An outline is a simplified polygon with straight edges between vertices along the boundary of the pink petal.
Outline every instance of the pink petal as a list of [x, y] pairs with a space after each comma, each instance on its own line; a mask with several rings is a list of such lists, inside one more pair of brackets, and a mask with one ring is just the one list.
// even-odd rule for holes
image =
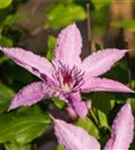
[[77, 114], [72, 107], [67, 107], [66, 109], [70, 117], [75, 120], [76, 118], [77, 120], [78, 116]]
[[[77, 103], [77, 108], [75, 109], [75, 106], [74, 108], [72, 103], [71, 107], [69, 107], [71, 106], [67, 107], [67, 109], [66, 109], [68, 113], [72, 119], [77, 119], [78, 115], [81, 117], [81, 118], [85, 118], [88, 113], [88, 110], [91, 108], [92, 104], [91, 100], [86, 100], [88, 101], [82, 102], [81, 101], [78, 103], [82, 103], [78, 105]], [[78, 110], [77, 112], [75, 111], [76, 109]], [[78, 112], [78, 114], [76, 113]]]
[[133, 139], [134, 129], [134, 117], [133, 117], [130, 104], [125, 104], [118, 113], [113, 123], [112, 128], [112, 133], [111, 137], [107, 143], [105, 147], [105, 150], [128, 150], [131, 143]]
[[39, 56], [30, 51], [27, 51], [20, 48], [2, 48], [1, 51], [6, 55], [12, 59], [15, 63], [31, 72], [32, 73], [40, 78], [41, 78], [41, 75], [44, 74], [48, 76], [49, 77], [51, 77], [53, 72], [53, 68], [50, 62], [45, 58]]
[[92, 76], [90, 77], [94, 76], [98, 76], [106, 72], [111, 68], [113, 64], [123, 57], [127, 51], [127, 50], [110, 49], [104, 49], [106, 50], [99, 51], [95, 53], [94, 53], [86, 58], [83, 62], [81, 68], [85, 71], [86, 71], [89, 77]]
[[79, 56], [81, 52], [82, 42], [82, 41], [81, 37], [80, 32], [76, 26], [77, 25], [73, 24], [71, 25], [70, 25], [61, 31], [61, 32], [58, 37], [57, 41], [57, 45], [55, 51], [55, 58], [54, 58], [56, 61], [60, 61], [65, 64], [72, 66], [75, 64], [75, 65], [79, 65], [81, 61], [80, 57]]
[[127, 92], [133, 93], [135, 92], [123, 84], [117, 81], [112, 80], [103, 78], [104, 79], [98, 78], [88, 78], [90, 79], [86, 80], [84, 84], [82, 85], [81, 90], [82, 92], [86, 92], [101, 91], [105, 91], [120, 92], [124, 92], [128, 93]]
[[49, 90], [48, 88], [44, 83], [40, 82], [35, 82], [33, 83], [32, 83], [26, 86], [17, 93], [14, 97], [9, 108], [9, 110], [14, 109], [20, 106], [30, 106], [40, 101], [45, 98], [47, 98], [53, 95], [54, 93]]
[[69, 95], [67, 99], [68, 99], [69, 105], [81, 118], [85, 118], [88, 113], [88, 109], [86, 103], [82, 101], [81, 102], [81, 98], [80, 93], [73, 93]]
[[61, 120], [56, 120], [54, 121], [55, 127], [54, 125], [55, 133], [56, 135], [60, 144], [64, 145], [65, 149], [66, 150], [100, 150], [100, 145], [96, 139], [88, 134], [85, 130], [79, 127], [75, 126], [71, 124], [69, 124]]

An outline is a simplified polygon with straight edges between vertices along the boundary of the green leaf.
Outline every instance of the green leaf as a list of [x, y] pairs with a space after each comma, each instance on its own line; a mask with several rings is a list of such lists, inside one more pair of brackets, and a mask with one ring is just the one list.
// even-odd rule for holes
[[53, 4], [53, 5], [46, 10], [47, 19], [46, 22], [45, 27], [50, 28], [56, 29], [59, 28], [63, 27], [76, 21], [84, 20], [86, 18], [86, 14], [84, 9], [80, 6], [70, 2], [70, 3], [66, 1], [68, 3], [64, 4], [61, 2]]
[[126, 102], [131, 104], [132, 108], [132, 111], [135, 112], [135, 98], [128, 98]]
[[129, 87], [134, 90], [135, 90], [135, 81], [133, 80], [129, 83]]
[[0, 56], [0, 65], [1, 65], [6, 61], [10, 59], [6, 56], [2, 56], [1, 58]]
[[98, 10], [107, 5], [111, 4], [111, 1], [109, 0], [92, 0], [92, 4], [93, 3], [95, 8]]
[[31, 150], [31, 146], [29, 144], [21, 145], [23, 144], [13, 143], [8, 143], [4, 144], [5, 149], [8, 150]]
[[124, 60], [119, 62], [115, 65], [114, 65], [112, 69], [108, 72], [103, 75], [103, 77], [108, 78], [110, 78], [114, 80], [118, 80], [118, 81], [123, 83], [126, 84], [128, 83], [127, 69], [127, 65]]
[[95, 49], [98, 51], [99, 50], [103, 50], [104, 49], [103, 46], [95, 42], [94, 45], [95, 45]]
[[60, 109], [64, 108], [64, 107], [66, 104], [64, 101], [57, 98], [52, 98], [53, 101], [55, 105], [56, 106]]
[[47, 126], [50, 122], [50, 119], [47, 114], [46, 116], [37, 105], [32, 107], [24, 108], [19, 109], [18, 112], [8, 113], [10, 114], [5, 114], [0, 116], [0, 143], [11, 142], [16, 142], [20, 144], [25, 144], [30, 142], [34, 139], [40, 136], [45, 130]]
[[102, 92], [98, 92], [100, 93], [96, 93], [92, 94], [91, 98], [92, 100], [92, 106], [98, 109], [103, 112], [107, 115], [108, 115], [108, 114], [113, 108], [115, 104], [115, 99], [114, 94]]
[[8, 109], [8, 107], [12, 97], [13, 97], [14, 93], [11, 89], [6, 86], [2, 84], [0, 84], [0, 113], [1, 113]]
[[19, 14], [15, 13], [17, 14], [12, 15], [8, 15], [5, 20], [4, 19], [3, 25], [10, 25], [14, 23], [15, 23], [15, 20], [16, 22], [19, 17]]
[[128, 30], [132, 32], [135, 32], [135, 20], [131, 19], [133, 20], [128, 19], [124, 19], [124, 20], [113, 22], [112, 21], [111, 25], [118, 28], [123, 28]]
[[107, 20], [106, 13], [109, 9], [110, 8], [106, 5], [107, 6], [102, 7], [99, 9], [95, 9], [95, 10], [91, 12], [91, 20], [93, 24], [92, 29], [92, 33], [98, 40], [99, 38], [99, 37], [103, 35], [106, 29], [107, 24]]
[[12, 2], [12, 0], [0, 0], [0, 9], [8, 7]]
[[64, 150], [64, 147], [62, 145], [58, 145], [57, 148], [57, 150]]
[[7, 46], [9, 47], [13, 46], [13, 42], [12, 39], [6, 37], [1, 35], [0, 38], [0, 46], [4, 46], [2, 47]]
[[51, 61], [54, 55], [55, 46], [56, 42], [56, 38], [53, 36], [49, 36], [48, 39], [48, 47], [47, 56], [46, 56], [48, 60], [50, 60]]
[[75, 125], [79, 126], [86, 130], [87, 132], [88, 130], [88, 133], [98, 139], [100, 138], [100, 133], [98, 129], [91, 119], [87, 117], [84, 119], [79, 118], [76, 123]]
[[96, 115], [95, 116], [98, 121], [98, 123], [96, 124], [98, 124], [100, 128], [105, 128], [110, 130], [111, 132], [111, 129], [109, 125], [108, 124], [108, 120], [106, 114], [98, 109], [94, 108], [93, 107], [91, 111], [94, 111], [92, 112]]
[[[2, 32], [5, 26], [8, 26], [14, 23], [15, 23], [15, 21], [19, 18], [19, 14], [15, 13], [17, 14], [5, 16], [6, 17], [2, 20], [4, 21], [1, 21], [0, 26], [0, 37], [1, 35], [0, 39], [1, 37], [0, 42], [2, 39]], [[11, 46], [14, 44], [9, 44], [11, 45], [2, 45], [3, 46]], [[12, 43], [11, 39], [7, 39], [10, 40]], [[4, 36], [3, 35], [3, 37], [4, 37]], [[6, 37], [5, 36], [5, 38], [6, 38]], [[1, 46], [1, 43], [0, 44]]]

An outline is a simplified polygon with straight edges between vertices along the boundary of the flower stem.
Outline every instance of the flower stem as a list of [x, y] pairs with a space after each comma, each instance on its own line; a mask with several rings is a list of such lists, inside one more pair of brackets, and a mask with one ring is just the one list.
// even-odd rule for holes
[[92, 49], [90, 48], [92, 48], [92, 44], [91, 31], [91, 27], [90, 14], [90, 7], [89, 3], [86, 4], [87, 12], [87, 26], [88, 40], [88, 47], [90, 52], [92, 53]]
[[[129, 51], [126, 55], [127, 64], [128, 68], [127, 67], [128, 78], [129, 83], [130, 82], [132, 78], [131, 69], [131, 63], [129, 53]], [[125, 39], [125, 48], [128, 49], [128, 39]]]

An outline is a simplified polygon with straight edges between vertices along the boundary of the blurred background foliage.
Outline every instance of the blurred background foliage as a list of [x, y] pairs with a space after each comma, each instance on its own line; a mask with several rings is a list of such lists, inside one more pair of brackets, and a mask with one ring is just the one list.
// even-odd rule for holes
[[[55, 47], [56, 37], [61, 29], [69, 24], [76, 22], [81, 32], [84, 44], [82, 54], [82, 58], [86, 57], [89, 54], [103, 48], [118, 48], [122, 49], [127, 47], [132, 50], [126, 57], [115, 65], [111, 70], [103, 76], [106, 77], [117, 80], [129, 85], [131, 88], [135, 90], [135, 66], [134, 68], [135, 62], [134, 60], [135, 56], [135, 34], [134, 36], [135, 28], [135, 4], [134, 0], [17, 0], [0, 0], [0, 46], [10, 47], [14, 46], [32, 50], [36, 53], [48, 58], [51, 61]], [[31, 107], [18, 109], [11, 112], [7, 112], [8, 107], [14, 94], [22, 87], [33, 81], [37, 81], [38, 79], [25, 70], [16, 65], [4, 55], [0, 53], [0, 136], [1, 150], [5, 149], [8, 150], [27, 150], [31, 149], [35, 150], [52, 149], [50, 150], [56, 149], [57, 142], [52, 129], [50, 126], [50, 118], [45, 112], [50, 109], [53, 111], [53, 114], [64, 119], [69, 121], [70, 119], [65, 111], [65, 104], [58, 99], [54, 99], [49, 102], [44, 101]], [[110, 134], [112, 121], [120, 107], [126, 102], [130, 102], [135, 115], [135, 98], [133, 94], [108, 93], [103, 92], [99, 93], [94, 93], [82, 95], [83, 100], [92, 99], [93, 108], [90, 110], [89, 115], [85, 120], [79, 119], [73, 123], [87, 130], [90, 134], [94, 136], [104, 145]], [[130, 149], [135, 149], [135, 145], [134, 143]], [[88, 20], [90, 20], [90, 30], [88, 26]], [[58, 150], [64, 149], [59, 145]]]

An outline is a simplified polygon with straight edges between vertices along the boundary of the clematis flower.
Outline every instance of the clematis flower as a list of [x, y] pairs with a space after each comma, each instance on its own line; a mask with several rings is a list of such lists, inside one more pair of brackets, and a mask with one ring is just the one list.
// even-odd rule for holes
[[20, 48], [1, 48], [1, 51], [6, 55], [12, 59], [15, 63], [31, 72], [42, 80], [41, 82], [35, 82], [28, 85], [21, 90], [20, 90], [18, 94], [14, 97], [9, 109], [14, 109], [20, 106], [29, 106], [34, 104], [38, 102], [43, 99], [51, 97], [58, 97], [66, 101], [70, 109], [83, 118], [87, 115], [88, 109], [85, 102], [81, 100], [81, 92], [105, 91], [128, 92], [133, 92], [133, 91], [121, 83], [111, 80], [107, 79], [103, 79], [98, 76], [110, 70], [111, 66], [116, 62], [123, 57], [127, 50], [109, 49], [102, 50], [95, 53], [89, 56], [82, 61], [80, 57], [82, 45], [82, 39], [79, 31], [75, 24], [72, 24], [62, 30], [58, 37], [54, 57], [51, 64], [46, 58], [37, 55], [32, 52], [24, 50]]
[[[65, 147], [65, 150], [100, 150], [101, 148], [101, 147], [98, 141], [92, 136], [88, 134], [85, 130], [81, 128], [65, 122], [61, 120], [56, 119], [56, 121], [54, 118], [54, 125], [55, 133], [58, 139], [59, 143]], [[104, 150], [128, 150], [130, 145], [132, 142], [134, 134], [134, 117], [133, 117], [130, 104], [125, 104], [120, 110], [117, 115], [113, 123], [112, 128], [112, 133], [110, 138], [104, 148]]]

